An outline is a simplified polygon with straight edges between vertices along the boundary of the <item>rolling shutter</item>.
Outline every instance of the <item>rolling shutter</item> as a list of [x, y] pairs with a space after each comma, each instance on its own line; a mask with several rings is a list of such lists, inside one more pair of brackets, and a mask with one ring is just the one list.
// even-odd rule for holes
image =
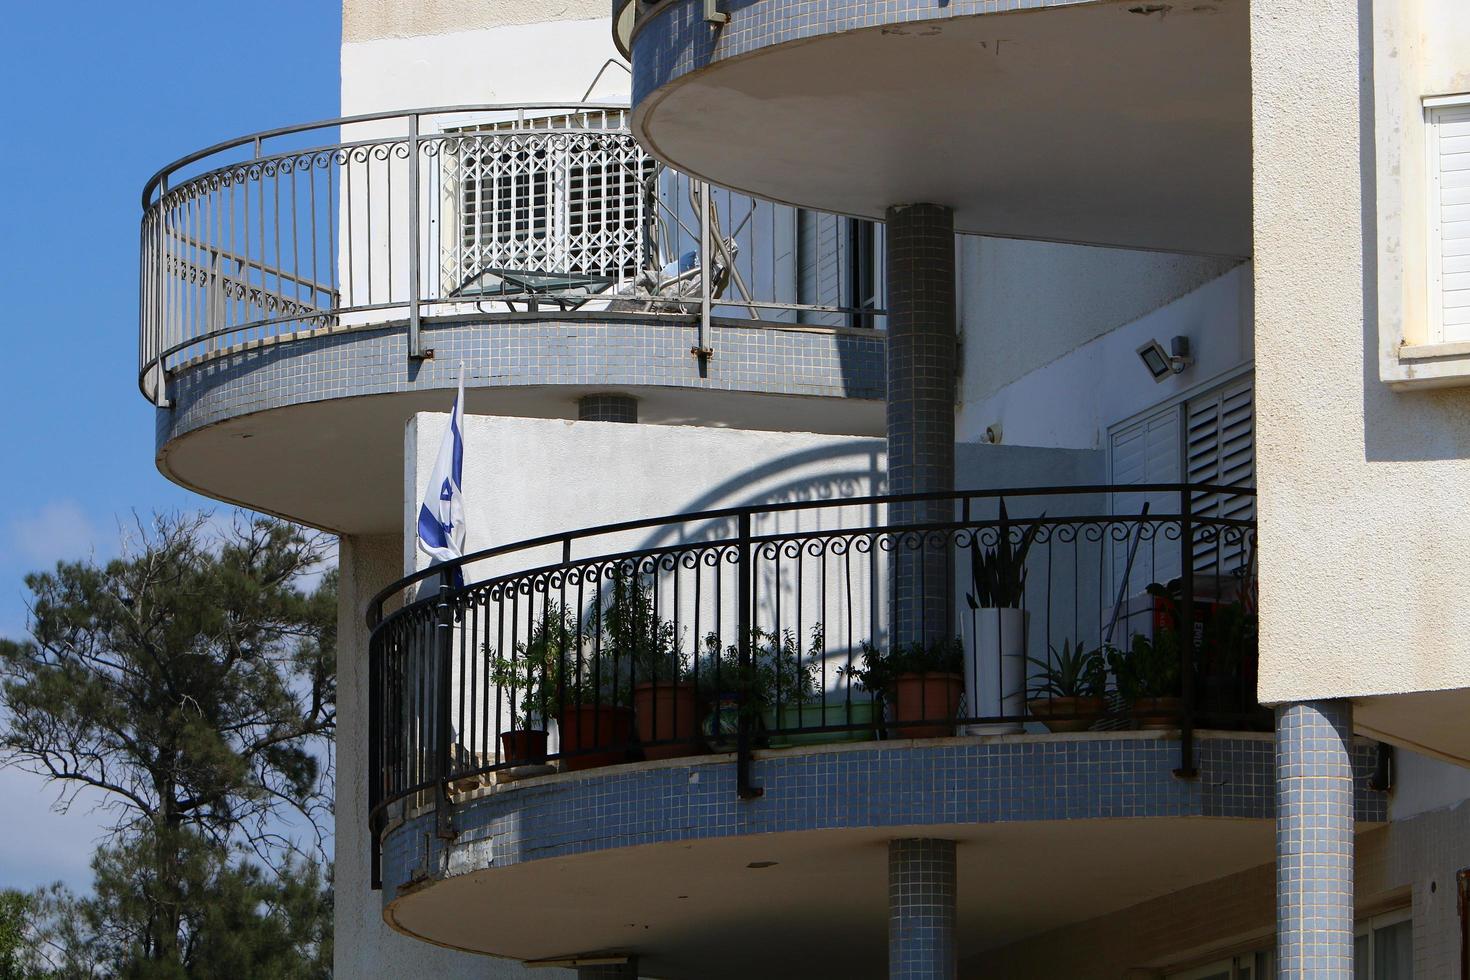
[[1452, 106], [1430, 110], [1429, 143], [1430, 148], [1429, 175], [1431, 184], [1430, 229], [1431, 304], [1438, 335], [1435, 339], [1446, 342], [1470, 340], [1470, 106]]

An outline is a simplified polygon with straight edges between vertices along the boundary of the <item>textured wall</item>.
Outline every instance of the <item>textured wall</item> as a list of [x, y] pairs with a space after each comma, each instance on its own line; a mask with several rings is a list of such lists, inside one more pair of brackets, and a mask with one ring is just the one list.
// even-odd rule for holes
[[[445, 24], [448, 30], [381, 34], [375, 40], [345, 33], [341, 53], [343, 114], [407, 108], [492, 103], [579, 101], [596, 80], [590, 100], [626, 103], [630, 84], [627, 70], [618, 63], [604, 68], [617, 55], [611, 40], [607, 0], [597, 1], [595, 10], [572, 19], [550, 19], [542, 9], [544, 4], [488, 3], [471, 0], [461, 5], [488, 12], [512, 7], [525, 16], [496, 24], [478, 24], [479, 16]], [[416, 8], [400, 0], [390, 4], [399, 15]]]
[[[370, 597], [400, 574], [402, 544], [397, 536], [342, 537], [339, 554], [340, 579], [338, 627], [338, 722], [336, 734], [337, 793], [335, 816], [335, 918], [334, 972], [337, 977], [368, 980], [431, 976], [439, 980], [485, 980], [523, 976], [523, 970], [513, 963], [443, 950], [393, 932], [382, 920], [381, 895], [369, 889], [369, 845], [366, 831], [367, 655], [366, 608]], [[571, 975], [565, 971], [538, 971], [530, 975], [539, 980], [557, 980]]]
[[486, 28], [551, 21], [580, 20], [608, 17], [609, 5], [604, 0], [445, 0], [342, 0], [342, 36], [344, 42], [359, 42], [392, 37], [396, 38], [443, 34]]
[[1252, 7], [1258, 458], [1260, 496], [1261, 698], [1278, 701], [1470, 686], [1464, 637], [1470, 634], [1470, 581], [1464, 574], [1464, 556], [1470, 552], [1470, 391], [1397, 392], [1378, 381], [1376, 366], [1376, 298], [1372, 226], [1371, 131], [1362, 128], [1361, 54], [1372, 41], [1356, 0], [1285, 0]]

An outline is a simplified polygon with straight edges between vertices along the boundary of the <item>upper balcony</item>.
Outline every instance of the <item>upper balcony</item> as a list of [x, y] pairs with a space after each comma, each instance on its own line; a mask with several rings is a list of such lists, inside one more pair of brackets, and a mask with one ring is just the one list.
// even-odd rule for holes
[[696, 181], [659, 164], [633, 141], [624, 107], [582, 104], [456, 107], [357, 116], [251, 134], [189, 155], [154, 175], [143, 194], [139, 386], [158, 407], [158, 465], [171, 479], [211, 495], [349, 534], [399, 531], [403, 424], [414, 412], [444, 408], [463, 364], [470, 413], [577, 419], [579, 397], [611, 391], [636, 397], [640, 421], [785, 429], [794, 416], [815, 433], [876, 434], [882, 431], [884, 334], [879, 276], [882, 230], [864, 222], [780, 206]]
[[890, 206], [926, 202], [954, 207], [958, 230], [989, 235], [1236, 256], [1251, 254], [1249, 25], [1247, 0], [1177, 3], [1118, 0], [909, 0], [883, 4], [849, 0], [613, 0], [613, 32], [633, 67], [633, 132], [656, 157], [691, 174], [772, 199], [876, 219]]
[[[960, 841], [962, 957], [978, 959], [1014, 940], [1270, 861], [1274, 836], [1271, 716], [1255, 703], [1256, 534], [1249, 488], [1137, 484], [848, 498], [750, 506], [560, 533], [471, 555], [459, 563], [466, 585], [452, 585], [440, 565], [393, 584], [375, 599], [370, 650], [368, 771], [375, 880], [382, 880], [384, 915], [398, 930], [446, 945], [527, 960], [634, 953], [650, 977], [871, 976], [881, 968], [885, 885], [882, 842], [896, 836], [939, 836]], [[1358, 746], [1360, 821], [1383, 821], [1386, 797], [1366, 789], [1374, 751]], [[811, 930], [814, 907], [842, 928]]]

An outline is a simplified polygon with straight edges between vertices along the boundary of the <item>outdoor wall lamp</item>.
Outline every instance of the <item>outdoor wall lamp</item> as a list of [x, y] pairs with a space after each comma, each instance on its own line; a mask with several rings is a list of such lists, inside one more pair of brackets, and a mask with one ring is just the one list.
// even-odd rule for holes
[[1172, 337], [1168, 353], [1157, 340], [1151, 340], [1138, 348], [1137, 353], [1154, 380], [1159, 382], [1172, 375], [1180, 374], [1193, 363], [1189, 338], [1185, 336]]

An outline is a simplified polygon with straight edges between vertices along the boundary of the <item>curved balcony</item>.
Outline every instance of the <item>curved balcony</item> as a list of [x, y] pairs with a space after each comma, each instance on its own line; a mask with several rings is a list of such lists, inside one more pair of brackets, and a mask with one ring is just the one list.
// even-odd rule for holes
[[[973, 873], [1018, 906], [971, 932], [970, 953], [1039, 927], [1143, 900], [1149, 889], [1207, 880], [1270, 859], [1271, 720], [1254, 701], [1255, 530], [1251, 489], [1171, 485], [1056, 488], [840, 499], [714, 511], [555, 535], [467, 556], [458, 587], [440, 565], [395, 583], [375, 599], [371, 616], [369, 768], [375, 879], [383, 881], [385, 914], [398, 929], [449, 945], [531, 960], [631, 949], [659, 976], [787, 975], [735, 938], [800, 922], [804, 902], [835, 902], [860, 921], [883, 912], [880, 840], [918, 830], [985, 845]], [[1111, 885], [1074, 903], [992, 880], [1007, 846], [1020, 847], [1034, 871], [1089, 853], [1087, 875]], [[809, 970], [871, 966], [840, 937], [809, 937], [795, 944], [832, 955]], [[575, 937], [542, 914], [552, 894], [578, 896]], [[755, 887], [746, 870], [781, 863], [776, 890]], [[1147, 883], [1134, 872], [1161, 863], [1182, 870]], [[1364, 800], [1363, 820], [1382, 820], [1382, 799]], [[1078, 820], [1094, 820], [1095, 836], [1075, 837]], [[994, 902], [976, 899], [975, 916], [995, 915]], [[520, 895], [514, 914], [497, 896]], [[493, 925], [475, 909], [494, 902]]]
[[613, 32], [633, 66], [633, 132], [656, 157], [691, 174], [770, 199], [878, 219], [887, 207], [927, 201], [955, 208], [956, 229], [977, 234], [1236, 256], [1251, 254], [1249, 28], [1246, 0], [1177, 4], [1106, 0], [909, 0], [877, 5], [861, 0], [613, 0]]
[[[575, 419], [578, 396], [612, 390], [638, 397], [641, 420], [773, 428], [798, 411], [814, 431], [874, 434], [882, 428], [883, 314], [876, 290], [845, 289], [826, 271], [845, 266], [844, 219], [795, 210], [704, 184], [662, 166], [638, 148], [617, 105], [459, 106], [357, 116], [252, 134], [192, 154], [159, 171], [143, 190], [139, 387], [159, 408], [159, 464], [167, 476], [207, 493], [340, 531], [386, 531], [396, 527], [401, 455], [359, 452], [415, 412], [442, 406], [463, 362], [471, 412]], [[324, 460], [342, 505], [330, 510], [291, 490], [290, 472], [320, 482]]]

